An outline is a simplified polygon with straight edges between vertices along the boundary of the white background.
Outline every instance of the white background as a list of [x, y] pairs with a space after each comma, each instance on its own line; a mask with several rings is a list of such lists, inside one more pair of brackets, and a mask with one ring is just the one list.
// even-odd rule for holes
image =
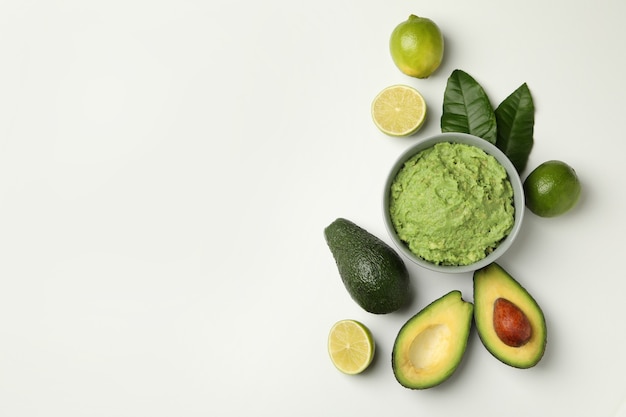
[[[624, 153], [626, 3], [621, 0], [576, 1], [402, 0], [233, 1], [147, 0], [78, 1], [0, 0], [0, 416], [341, 416], [425, 415], [432, 416], [613, 416], [626, 414], [626, 355], [624, 249], [625, 220]], [[532, 370], [514, 370], [489, 355], [473, 330], [462, 365], [450, 380], [431, 390], [410, 391], [396, 383], [390, 365], [391, 346], [400, 326], [422, 307], [454, 288], [472, 302], [471, 275], [440, 275], [409, 264], [415, 298], [409, 307], [382, 317], [363, 312], [346, 294], [322, 231], [336, 217], [346, 217], [391, 244], [382, 221], [381, 202], [384, 179], [397, 155], [420, 139], [438, 133], [446, 79], [457, 67], [471, 74], [484, 88], [495, 106], [526, 81], [536, 104], [535, 143], [526, 173], [547, 159], [561, 159], [576, 168], [584, 190], [577, 208], [562, 217], [542, 220], [528, 211], [518, 241], [500, 261], [537, 299], [547, 318], [549, 337], [545, 358]], [[431, 18], [440, 26], [447, 44], [443, 66], [427, 80], [412, 79], [398, 72], [389, 57], [388, 40], [392, 29], [412, 13]], [[392, 139], [378, 132], [370, 119], [370, 102], [381, 89], [398, 82], [421, 90], [431, 111], [423, 129], [414, 138]], [[328, 358], [325, 339], [333, 322], [347, 317], [369, 325], [377, 342], [377, 357], [366, 373], [352, 377], [338, 373]]]

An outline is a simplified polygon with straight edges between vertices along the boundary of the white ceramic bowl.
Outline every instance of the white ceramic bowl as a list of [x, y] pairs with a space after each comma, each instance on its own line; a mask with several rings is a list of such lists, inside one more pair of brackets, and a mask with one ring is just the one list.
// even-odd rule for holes
[[[391, 238], [399, 251], [416, 264], [431, 270], [448, 273], [456, 273], [473, 272], [495, 261], [509, 249], [517, 236], [523, 220], [525, 203], [522, 182], [514, 166], [505, 154], [494, 145], [481, 138], [472, 135], [461, 133], [443, 133], [438, 135], [421, 140], [402, 154], [393, 165], [385, 184], [383, 200], [383, 211], [385, 224]], [[484, 258], [472, 264], [459, 266], [439, 265], [425, 260], [411, 252], [407, 245], [399, 238], [394, 227], [389, 213], [390, 189], [395, 177], [406, 161], [419, 152], [429, 148], [440, 142], [458, 143], [476, 146], [495, 158], [505, 168], [513, 190], [513, 202], [515, 211], [513, 228], [504, 240], [500, 242], [496, 248]]]

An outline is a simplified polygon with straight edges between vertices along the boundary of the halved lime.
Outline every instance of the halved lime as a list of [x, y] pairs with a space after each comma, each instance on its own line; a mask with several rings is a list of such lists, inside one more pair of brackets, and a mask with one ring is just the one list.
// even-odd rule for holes
[[408, 136], [413, 134], [419, 130], [425, 121], [427, 109], [425, 101], [421, 94], [415, 88], [404, 85], [393, 85], [384, 89], [377, 95], [373, 101], [371, 111], [373, 120], [376, 126], [384, 133], [391, 136]]
[[373, 338], [369, 329], [361, 323], [355, 320], [345, 319], [334, 324], [330, 331], [328, 339], [328, 350], [331, 360], [337, 369], [346, 374], [352, 375], [361, 373], [370, 365], [374, 357], [375, 345]]

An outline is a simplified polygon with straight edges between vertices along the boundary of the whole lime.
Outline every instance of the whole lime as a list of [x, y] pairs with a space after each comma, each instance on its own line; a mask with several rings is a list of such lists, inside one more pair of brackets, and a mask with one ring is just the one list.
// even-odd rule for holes
[[542, 217], [554, 217], [565, 213], [575, 206], [579, 199], [581, 191], [581, 185], [575, 170], [570, 166], [564, 162], [556, 160], [552, 160], [543, 163], [533, 170], [528, 176], [524, 182], [523, 186], [525, 194], [526, 206], [535, 214]]
[[444, 48], [444, 40], [441, 32], [438, 26], [431, 20], [427, 18], [410, 15], [408, 19], [396, 26], [391, 35], [390, 42], [390, 50], [393, 61], [400, 71], [407, 75], [418, 78], [428, 78], [439, 66], [443, 58]]

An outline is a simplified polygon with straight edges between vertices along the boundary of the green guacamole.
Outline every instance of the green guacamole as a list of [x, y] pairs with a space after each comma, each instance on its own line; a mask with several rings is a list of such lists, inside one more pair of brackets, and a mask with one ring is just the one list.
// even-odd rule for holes
[[510, 233], [514, 223], [513, 191], [505, 169], [495, 158], [475, 146], [443, 142], [420, 152], [408, 160], [399, 171], [391, 186], [390, 203], [390, 217], [400, 239], [405, 242], [413, 253], [427, 261], [440, 265], [467, 265], [483, 259]]

